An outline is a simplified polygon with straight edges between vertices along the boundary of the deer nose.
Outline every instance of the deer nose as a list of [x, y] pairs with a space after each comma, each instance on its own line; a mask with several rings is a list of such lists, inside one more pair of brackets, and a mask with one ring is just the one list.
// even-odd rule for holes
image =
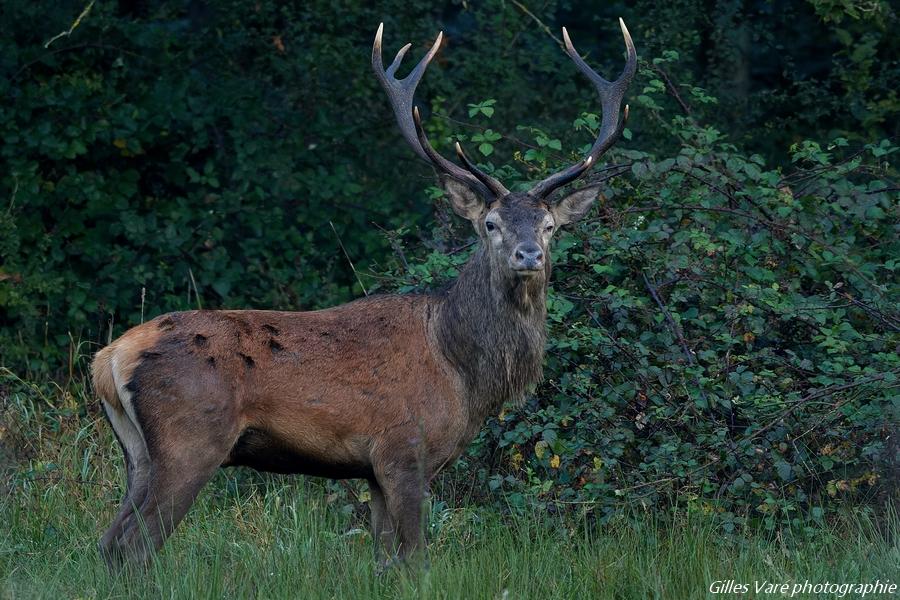
[[532, 242], [524, 242], [517, 245], [514, 252], [513, 268], [516, 270], [536, 270], [542, 268], [544, 255], [542, 249], [536, 244]]

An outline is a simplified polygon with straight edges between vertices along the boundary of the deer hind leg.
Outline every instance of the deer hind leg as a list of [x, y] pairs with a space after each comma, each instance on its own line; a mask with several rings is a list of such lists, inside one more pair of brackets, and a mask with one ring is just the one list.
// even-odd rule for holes
[[226, 460], [238, 436], [235, 425], [230, 427], [227, 420], [173, 418], [155, 423], [154, 435], [149, 441], [150, 468], [146, 493], [137, 513], [126, 521], [121, 542], [125, 555], [137, 563], [146, 563], [161, 546], [185, 516], [199, 493], [215, 472]]
[[144, 502], [148, 487], [150, 462], [146, 444], [139, 426], [131, 418], [122, 404], [115, 406], [104, 400], [103, 408], [112, 426], [125, 458], [127, 474], [126, 491], [117, 514], [99, 542], [100, 552], [111, 568], [124, 558], [119, 551], [121, 539], [127, 526], [133, 518], [135, 510]]
[[136, 514], [131, 515], [123, 527], [123, 533], [119, 541], [121, 553], [134, 563], [146, 563], [161, 546], [185, 516], [199, 493], [223, 461], [228, 452], [216, 452], [193, 447], [191, 456], [179, 458], [174, 457], [156, 458], [153, 462], [147, 485], [147, 492]]
[[[131, 461], [130, 477], [132, 484], [119, 516], [104, 539], [106, 555], [138, 563], [146, 563], [184, 517], [200, 491], [216, 470], [226, 459], [238, 436], [238, 424], [228, 409], [229, 399], [216, 397], [193, 382], [183, 385], [141, 385], [118, 386], [118, 394], [124, 413], [140, 436], [142, 453], [140, 460]], [[146, 412], [157, 416], [145, 422], [138, 417]], [[121, 437], [126, 428], [119, 427], [117, 432]]]

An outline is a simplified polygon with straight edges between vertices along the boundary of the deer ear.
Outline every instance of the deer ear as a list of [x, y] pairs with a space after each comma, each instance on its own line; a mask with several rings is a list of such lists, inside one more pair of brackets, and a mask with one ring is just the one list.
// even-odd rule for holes
[[557, 203], [551, 206], [550, 210], [558, 227], [578, 220], [585, 216], [590, 209], [596, 198], [600, 196], [599, 190], [599, 186], [591, 186], [578, 190], [566, 196]]
[[443, 176], [442, 181], [443, 187], [453, 209], [456, 214], [473, 222], [477, 222], [484, 212], [485, 206], [485, 202], [473, 191], [465, 184], [449, 176]]

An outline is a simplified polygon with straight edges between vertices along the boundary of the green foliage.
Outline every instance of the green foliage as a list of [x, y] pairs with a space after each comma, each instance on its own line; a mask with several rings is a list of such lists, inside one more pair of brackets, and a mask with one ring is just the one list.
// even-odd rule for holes
[[523, 410], [494, 418], [466, 459], [481, 489], [504, 491], [504, 502], [586, 507], [605, 517], [626, 502], [654, 506], [676, 499], [698, 510], [717, 512], [727, 529], [749, 517], [771, 526], [821, 517], [822, 507], [883, 494], [896, 475], [898, 335], [897, 125], [897, 17], [886, 2], [737, 2], [611, 3], [550, 2], [523, 12], [523, 3], [392, 1], [373, 6], [347, 2], [183, 2], [99, 3], [73, 28], [84, 2], [64, 2], [51, 12], [39, 4], [17, 0], [3, 4], [8, 34], [0, 42], [0, 212], [0, 363], [20, 373], [76, 377], [80, 357], [142, 320], [172, 309], [229, 307], [304, 309], [335, 305], [362, 292], [339, 244], [384, 289], [405, 291], [437, 287], [458, 273], [471, 232], [442, 209], [433, 231], [423, 227], [441, 194], [427, 170], [402, 143], [367, 61], [376, 24], [385, 20], [385, 55], [411, 40], [410, 65], [440, 28], [448, 40], [418, 92], [430, 139], [447, 156], [460, 139], [485, 170], [517, 189], [581, 155], [600, 126], [594, 93], [542, 27], [566, 24], [580, 52], [609, 77], [622, 67], [615, 16], [627, 20], [644, 62], [628, 98], [633, 107], [623, 143], [593, 180], [616, 176], [596, 217], [561, 235], [556, 243], [546, 380]]
[[[595, 181], [615, 175], [596, 217], [559, 236], [554, 249], [554, 275], [548, 308], [551, 334], [544, 383], [522, 410], [505, 412], [491, 420], [465, 461], [478, 471], [475, 488], [501, 491], [511, 504], [579, 505], [604, 517], [616, 513], [624, 502], [653, 507], [679, 501], [699, 511], [718, 513], [726, 530], [748, 518], [772, 527], [816, 522], [825, 507], [896, 492], [897, 447], [890, 438], [900, 420], [900, 306], [897, 171], [891, 162], [899, 148], [888, 140], [851, 148], [843, 137], [824, 147], [808, 140], [791, 146], [791, 168], [774, 168], [762, 156], [742, 154], [721, 131], [677, 114], [666, 122], [659, 107], [664, 88], [650, 82], [633, 109], [660, 119], [660, 127], [679, 142], [680, 150], [669, 157], [619, 146]], [[455, 276], [459, 260], [434, 251], [420, 266], [396, 274], [406, 289]], [[543, 175], [548, 158], [530, 150], [520, 158], [535, 176]], [[575, 130], [596, 128], [597, 118], [587, 113], [574, 122]], [[543, 131], [524, 126], [541, 149], [550, 145]]]

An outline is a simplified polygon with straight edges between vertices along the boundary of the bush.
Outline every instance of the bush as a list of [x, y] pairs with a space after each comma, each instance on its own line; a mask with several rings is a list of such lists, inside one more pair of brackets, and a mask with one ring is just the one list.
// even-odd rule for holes
[[[400, 140], [367, 60], [375, 26], [385, 19], [387, 52], [410, 40], [416, 55], [441, 27], [452, 44], [426, 76], [418, 99], [430, 98], [429, 137], [448, 148], [451, 135], [463, 140], [506, 181], [524, 185], [584, 151], [561, 143], [563, 137], [589, 143], [598, 116], [584, 112], [568, 136], [549, 134], [596, 100], [542, 26], [569, 23], [579, 48], [607, 75], [621, 67], [614, 16], [625, 15], [643, 56], [654, 56], [633, 83], [631, 135], [593, 178], [614, 177], [598, 216], [557, 239], [546, 378], [525, 409], [493, 418], [465, 460], [481, 489], [504, 491], [504, 501], [583, 507], [605, 517], [626, 501], [652, 507], [675, 501], [722, 514], [725, 524], [757, 516], [770, 525], [821, 515], [822, 507], [890, 492], [897, 479], [898, 263], [896, 136], [896, 15], [879, 0], [860, 13], [852, 3], [747, 3], [710, 14], [705, 4], [640, 2], [630, 8], [553, 1], [531, 14], [519, 3], [387, 2], [376, 8], [355, 3], [208, 2], [97, 3], [73, 26], [85, 3], [69, 2], [53, 12], [36, 3], [14, 0], [3, 5], [10, 35], [0, 40], [0, 189], [6, 202], [0, 209], [0, 364], [21, 375], [77, 378], [84, 357], [126, 328], [164, 311], [199, 307], [312, 309], [344, 302], [362, 291], [344, 252], [366, 271], [372, 288], [408, 290], [439, 285], [465, 260], [469, 233], [441, 211], [434, 231], [420, 229], [432, 209], [420, 191], [430, 176]], [[474, 125], [460, 135], [456, 119]], [[824, 147], [803, 138], [834, 140]], [[446, 482], [462, 482], [459, 469]]]
[[[649, 507], [676, 502], [721, 514], [727, 530], [745, 518], [761, 519], [770, 527], [821, 518], [824, 507], [896, 492], [900, 411], [900, 310], [898, 215], [895, 158], [898, 147], [888, 140], [852, 148], [840, 137], [825, 148], [810, 140], [792, 146], [790, 166], [773, 168], [761, 156], [742, 154], [721, 132], [680, 115], [670, 118], [658, 110], [665, 85], [652, 77], [662, 60], [644, 70], [648, 83], [634, 113], [657, 119], [682, 148], [672, 157], [618, 147], [593, 179], [613, 179], [598, 215], [556, 239], [549, 309], [551, 334], [544, 383], [521, 411], [505, 411], [491, 420], [465, 460], [478, 476], [459, 490], [495, 489], [514, 505], [533, 502], [558, 506], [576, 505], [607, 517], [627, 502]], [[466, 255], [433, 251], [421, 265], [392, 271], [400, 290], [432, 285], [454, 276]], [[520, 160], [537, 177], [547, 169], [541, 149], [560, 144], [537, 131], [534, 150]], [[596, 115], [586, 114], [574, 122], [576, 131], [596, 127]], [[587, 133], [570, 135], [588, 143]]]

